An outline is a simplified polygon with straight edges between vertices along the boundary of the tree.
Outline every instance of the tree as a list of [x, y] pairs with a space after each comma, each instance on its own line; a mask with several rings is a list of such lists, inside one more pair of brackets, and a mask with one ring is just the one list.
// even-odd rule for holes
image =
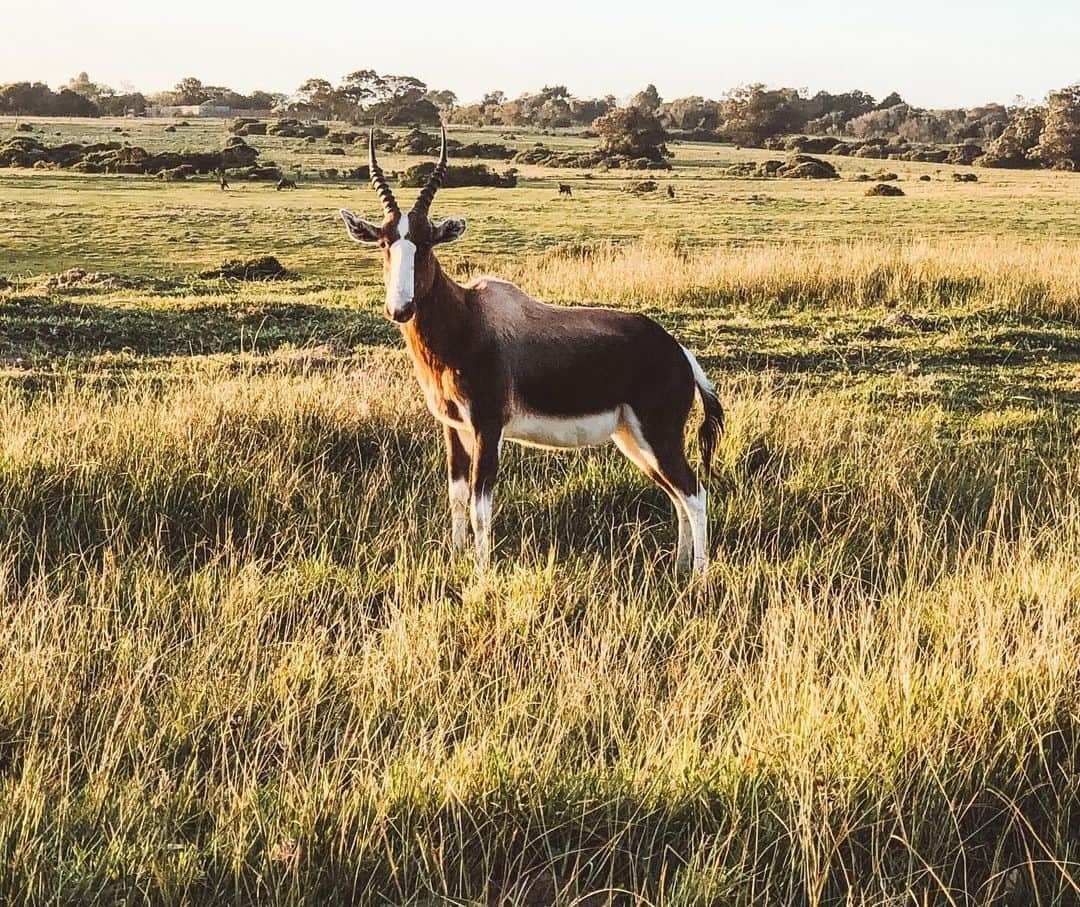
[[662, 101], [654, 84], [650, 83], [641, 91], [636, 94], [630, 101], [629, 106], [637, 108], [651, 114], [656, 114], [661, 107]]
[[1040, 106], [1013, 108], [1010, 121], [1000, 136], [989, 145], [984, 156], [978, 161], [981, 166], [1011, 168], [1030, 168], [1038, 165], [1032, 155], [1039, 142], [1046, 122], [1047, 110]]
[[204, 103], [208, 97], [206, 90], [200, 80], [194, 77], [186, 77], [176, 84], [174, 91], [177, 105], [196, 105]]
[[885, 110], [898, 105], [905, 103], [899, 94], [893, 91], [874, 107], [875, 110]]
[[331, 117], [335, 96], [335, 90], [329, 81], [319, 78], [309, 78], [298, 87], [297, 91], [289, 105], [291, 109], [304, 112], [312, 116], [327, 118]]
[[760, 84], [754, 84], [736, 89], [729, 93], [723, 102], [724, 130], [740, 143], [748, 145], [760, 145], [768, 138], [796, 131], [805, 123], [801, 97], [796, 89], [784, 88], [771, 90]]
[[636, 107], [626, 107], [613, 110], [596, 120], [594, 127], [599, 137], [599, 150], [603, 155], [645, 158], [654, 161], [661, 161], [667, 152], [666, 143], [667, 135], [659, 119], [654, 115]]
[[1032, 159], [1039, 161], [1043, 166], [1055, 169], [1075, 170], [1080, 168], [1080, 83], [1050, 93], [1047, 98], [1045, 121], [1038, 143], [1031, 153]]

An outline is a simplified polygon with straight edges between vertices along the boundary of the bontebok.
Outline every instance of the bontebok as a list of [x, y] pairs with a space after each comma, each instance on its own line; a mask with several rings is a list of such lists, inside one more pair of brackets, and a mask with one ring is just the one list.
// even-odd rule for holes
[[544, 448], [573, 448], [611, 441], [671, 496], [678, 519], [678, 565], [703, 572], [708, 557], [706, 491], [685, 459], [684, 434], [696, 387], [704, 408], [704, 422], [699, 432], [701, 457], [707, 473], [723, 424], [723, 412], [713, 388], [694, 356], [654, 321], [642, 315], [597, 308], [552, 306], [531, 298], [513, 284], [486, 276], [461, 286], [446, 276], [433, 253], [436, 245], [458, 239], [466, 230], [463, 218], [429, 221], [430, 205], [447, 172], [446, 134], [443, 128], [441, 158], [411, 211], [402, 213], [376, 161], [373, 136], [369, 137], [370, 182], [382, 200], [385, 220], [378, 226], [341, 210], [351, 236], [357, 241], [379, 245], [383, 255], [387, 316], [400, 325], [430, 412], [444, 425], [448, 464], [452, 541], [457, 549], [465, 546], [467, 513], [470, 509], [478, 562], [483, 567], [490, 558], [492, 498], [502, 440]]

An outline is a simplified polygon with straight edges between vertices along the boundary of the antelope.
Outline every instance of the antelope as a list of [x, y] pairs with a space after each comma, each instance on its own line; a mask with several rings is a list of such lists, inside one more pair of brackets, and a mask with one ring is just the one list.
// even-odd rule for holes
[[572, 188], [569, 184], [559, 183], [558, 186], [558, 193], [560, 196], [565, 195], [572, 198]]
[[686, 459], [683, 439], [696, 388], [704, 409], [704, 420], [697, 437], [706, 475], [723, 429], [723, 410], [712, 385], [693, 354], [649, 317], [602, 308], [554, 306], [533, 298], [509, 282], [484, 275], [462, 286], [445, 275], [434, 253], [436, 246], [459, 239], [467, 228], [464, 218], [428, 219], [432, 202], [447, 173], [446, 131], [443, 126], [440, 159], [411, 210], [402, 212], [377, 162], [373, 134], [369, 134], [369, 179], [385, 210], [381, 225], [340, 210], [351, 239], [381, 248], [385, 289], [385, 315], [400, 328], [428, 409], [443, 428], [446, 447], [452, 547], [459, 553], [466, 547], [467, 523], [471, 521], [477, 565], [482, 571], [490, 562], [493, 492], [503, 440], [548, 449], [575, 448], [611, 442], [670, 496], [678, 519], [677, 568], [702, 573], [707, 567], [707, 493]]

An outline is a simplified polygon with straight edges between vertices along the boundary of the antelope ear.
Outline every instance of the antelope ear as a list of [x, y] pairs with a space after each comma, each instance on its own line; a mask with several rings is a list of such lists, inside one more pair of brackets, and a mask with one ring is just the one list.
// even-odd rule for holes
[[340, 209], [340, 214], [346, 225], [350, 236], [356, 241], [366, 243], [375, 243], [379, 241], [380, 233], [379, 228], [369, 222], [357, 217], [345, 209]]
[[433, 234], [432, 244], [436, 244], [452, 242], [458, 239], [464, 234], [466, 227], [466, 221], [462, 218], [448, 218], [433, 226]]

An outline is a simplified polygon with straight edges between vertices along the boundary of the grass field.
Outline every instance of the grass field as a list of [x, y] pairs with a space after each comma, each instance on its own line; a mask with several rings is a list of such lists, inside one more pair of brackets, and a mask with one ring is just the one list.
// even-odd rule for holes
[[[978, 171], [978, 183], [953, 183], [951, 167], [837, 158], [840, 182], [733, 179], [721, 166], [775, 155], [714, 145], [676, 145], [674, 200], [619, 191], [635, 175], [524, 168], [517, 190], [442, 190], [434, 214], [466, 216], [470, 230], [441, 256], [457, 277], [493, 271], [552, 301], [612, 305], [649, 313], [696, 351], [717, 385], [729, 419], [710, 496], [713, 565], [705, 583], [691, 588], [672, 573], [674, 527], [667, 500], [609, 448], [561, 455], [507, 447], [496, 497], [494, 568], [485, 576], [450, 557], [441, 434], [423, 408], [395, 330], [382, 317], [376, 261], [346, 237], [336, 208], [373, 216], [378, 200], [366, 187], [313, 175], [294, 193], [255, 183], [224, 194], [209, 180], [172, 185], [147, 178], [0, 169], [0, 496], [0, 900], [6, 903], [872, 905], [1077, 904], [1080, 886], [1080, 174]], [[179, 139], [158, 121], [50, 122], [34, 126], [82, 140], [109, 138], [117, 125], [146, 147], [220, 144], [223, 128], [198, 122]], [[275, 254], [298, 279], [256, 285], [194, 276], [230, 256]], [[317, 170], [326, 147], [252, 137], [278, 163]], [[118, 284], [57, 289], [47, 276], [75, 266], [122, 276]], [[856, 173], [898, 172], [905, 198], [866, 198]], [[517, 143], [581, 144], [581, 138], [521, 136]], [[573, 183], [574, 199], [556, 198], [558, 181]], [[416, 161], [387, 155], [388, 170]]]

